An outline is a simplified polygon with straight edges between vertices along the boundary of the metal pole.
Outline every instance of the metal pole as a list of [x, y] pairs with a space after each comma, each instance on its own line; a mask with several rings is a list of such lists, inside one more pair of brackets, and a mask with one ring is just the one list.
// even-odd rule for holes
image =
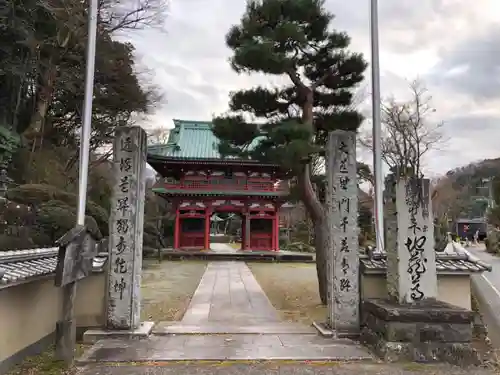
[[375, 210], [376, 242], [377, 240], [376, 251], [384, 251], [384, 228], [383, 205], [383, 182], [382, 159], [381, 140], [382, 136], [381, 121], [381, 113], [380, 109], [381, 105], [380, 86], [379, 48], [378, 25], [378, 0], [371, 0], [371, 49], [372, 61], [371, 65], [372, 81], [372, 95], [373, 149], [373, 159], [375, 186]]
[[489, 206], [491, 210], [495, 208], [495, 201], [494, 196], [493, 185], [494, 179], [490, 177], [488, 182], [489, 182], [488, 188], [489, 192]]
[[[80, 144], [79, 185], [78, 200], [77, 225], [85, 225], [85, 215], [89, 162], [90, 138], [91, 131], [92, 111], [95, 59], [97, 30], [98, 0], [90, 0], [88, 15], [88, 35], [86, 57], [86, 65], [85, 88], [83, 108], [83, 120], [81, 129]], [[63, 287], [62, 304], [62, 318], [58, 323], [56, 331], [56, 357], [61, 360], [65, 361], [68, 366], [73, 363], [76, 343], [76, 326], [74, 318], [74, 303], [76, 295], [77, 283], [73, 282], [68, 284]]]
[[93, 93], [96, 49], [97, 29], [98, 0], [90, 0], [88, 34], [86, 63], [85, 92], [83, 107], [84, 110], [80, 141], [80, 158], [79, 181], [78, 211], [77, 216], [77, 225], [84, 225], [85, 217], [86, 202], [89, 162], [90, 137], [91, 131]]

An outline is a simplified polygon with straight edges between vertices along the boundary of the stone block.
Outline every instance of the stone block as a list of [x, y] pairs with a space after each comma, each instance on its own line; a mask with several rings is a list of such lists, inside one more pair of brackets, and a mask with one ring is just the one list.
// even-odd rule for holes
[[468, 323], [443, 323], [411, 322], [385, 321], [372, 314], [366, 314], [363, 318], [363, 324], [372, 328], [375, 333], [387, 341], [396, 342], [426, 342], [430, 341], [441, 342], [470, 342], [472, 339], [472, 325]]
[[434, 322], [441, 323], [472, 323], [474, 319], [474, 314], [472, 311], [457, 307], [442, 301], [434, 300], [425, 300], [409, 304], [400, 304], [385, 300], [377, 299], [363, 300], [362, 307], [363, 313], [370, 313], [384, 321], [413, 322], [425, 322], [430, 323]]
[[387, 341], [379, 336], [374, 331], [367, 327], [363, 327], [361, 334], [361, 342], [372, 350], [376, 355], [387, 362], [406, 362], [410, 361], [424, 363], [437, 363], [442, 362], [460, 366], [476, 366], [481, 364], [480, 356], [470, 343], [464, 342], [455, 343], [443, 342], [426, 342], [422, 343], [402, 342], [395, 342]]
[[[414, 326], [416, 326], [416, 337], [414, 339], [420, 342], [441, 342], [456, 343], [471, 342], [472, 338], [472, 324], [450, 323], [419, 323]], [[403, 325], [408, 325], [407, 323], [403, 323]]]
[[370, 300], [362, 302], [362, 322], [361, 341], [387, 362], [409, 361], [422, 362], [444, 362], [459, 365], [476, 365], [480, 363], [480, 358], [475, 349], [471, 346], [474, 314], [470, 311], [438, 301], [429, 300], [424, 302], [408, 305], [399, 305], [392, 302], [381, 300]]
[[105, 339], [143, 339], [149, 337], [152, 331], [155, 324], [154, 322], [141, 322], [138, 327], [133, 329], [127, 330], [117, 330], [95, 329], [91, 329], [84, 332], [82, 340], [84, 344], [93, 344], [100, 340]]

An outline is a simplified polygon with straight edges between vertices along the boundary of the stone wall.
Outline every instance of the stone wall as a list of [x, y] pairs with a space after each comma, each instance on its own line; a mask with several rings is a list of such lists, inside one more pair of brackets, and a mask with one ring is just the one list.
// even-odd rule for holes
[[[54, 286], [54, 276], [50, 275], [27, 281], [4, 285], [0, 285], [0, 374], [5, 373], [7, 369], [20, 362], [24, 357], [36, 354], [46, 350], [48, 346], [54, 343], [54, 334], [56, 323], [60, 318], [62, 299], [62, 289]], [[99, 272], [79, 282], [75, 306], [75, 314], [77, 329], [81, 333], [89, 327], [100, 327], [104, 325], [105, 293], [105, 272]]]
[[[438, 274], [438, 283], [437, 299], [444, 302], [469, 310], [471, 310], [471, 289], [470, 287], [471, 279], [470, 275], [466, 274], [448, 275]], [[386, 282], [386, 277], [384, 273], [378, 274], [364, 274], [361, 278], [361, 300], [372, 299], [383, 299], [387, 297], [388, 293], [388, 285]]]
[[385, 361], [392, 362], [406, 362], [410, 361], [424, 363], [443, 362], [461, 366], [477, 365], [481, 363], [480, 357], [472, 343], [472, 324], [474, 317], [474, 312], [439, 301], [427, 299], [419, 301], [413, 304], [400, 304], [396, 301], [371, 299], [362, 301], [362, 331], [360, 341], [371, 348], [374, 353]]

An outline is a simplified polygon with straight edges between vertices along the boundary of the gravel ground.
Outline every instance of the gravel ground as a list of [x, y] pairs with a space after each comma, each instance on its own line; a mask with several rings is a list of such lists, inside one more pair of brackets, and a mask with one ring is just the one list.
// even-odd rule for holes
[[247, 263], [252, 272], [273, 305], [279, 312], [284, 321], [293, 322], [299, 322], [309, 325], [313, 321], [322, 321], [326, 319], [326, 307], [321, 305], [318, 290], [318, 285], [315, 264], [291, 263]]
[[202, 261], [191, 261], [163, 261], [160, 263], [153, 261], [145, 261], [142, 279], [142, 305], [141, 318], [144, 320], [155, 321], [174, 321], [181, 320], [197, 287], [206, 268], [206, 262]]
[[298, 363], [294, 364], [288, 363], [226, 363], [210, 364], [171, 364], [152, 366], [133, 366], [121, 365], [117, 367], [109, 366], [90, 367], [82, 370], [78, 375], [198, 375], [403, 375], [493, 375], [495, 371], [479, 368], [462, 369], [450, 366], [439, 366], [415, 364], [402, 365], [392, 364], [368, 364], [360, 363], [340, 364], [336, 363], [324, 364]]
[[[10, 371], [5, 375], [74, 375], [78, 372], [74, 366], [67, 370], [64, 363], [54, 360], [54, 348], [50, 347], [48, 350], [41, 354], [36, 356], [26, 358], [20, 365]], [[76, 357], [79, 357], [90, 346], [78, 344], [76, 348]]]

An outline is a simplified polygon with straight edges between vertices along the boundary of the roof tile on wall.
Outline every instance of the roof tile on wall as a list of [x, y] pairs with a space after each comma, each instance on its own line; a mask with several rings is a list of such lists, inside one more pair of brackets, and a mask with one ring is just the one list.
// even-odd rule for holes
[[[58, 247], [52, 247], [54, 248], [33, 249], [13, 251], [8, 251], [0, 252], [0, 287], [10, 284], [24, 281], [54, 274], [57, 265]], [[102, 271], [107, 259], [107, 253], [100, 253], [93, 259], [93, 268], [94, 272]]]
[[[466, 254], [459, 254], [453, 255], [436, 253], [436, 268], [438, 273], [481, 273], [487, 271], [491, 271], [491, 266], [486, 264], [485, 263]], [[376, 253], [371, 255], [365, 255], [361, 256], [360, 261], [361, 271], [366, 274], [371, 273], [385, 273], [387, 270], [387, 259], [386, 254]]]

